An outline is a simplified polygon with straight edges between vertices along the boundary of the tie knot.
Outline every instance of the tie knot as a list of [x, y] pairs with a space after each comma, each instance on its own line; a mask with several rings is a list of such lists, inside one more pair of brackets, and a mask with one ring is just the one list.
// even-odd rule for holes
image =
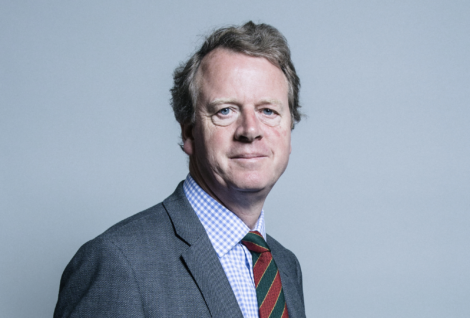
[[257, 231], [250, 231], [242, 240], [241, 242], [252, 252], [258, 253], [269, 252], [270, 250], [266, 242], [261, 234]]

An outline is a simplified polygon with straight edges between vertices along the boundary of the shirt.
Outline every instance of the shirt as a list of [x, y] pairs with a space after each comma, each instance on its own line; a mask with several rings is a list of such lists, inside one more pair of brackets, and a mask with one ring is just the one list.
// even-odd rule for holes
[[[252, 267], [252, 257], [251, 252], [240, 242], [251, 229], [237, 216], [218, 202], [208, 194], [196, 183], [192, 177], [188, 174], [183, 186], [185, 194], [195, 212], [205, 229], [223, 268], [242, 312], [245, 318], [259, 318], [258, 305]], [[264, 211], [262, 210], [254, 230], [259, 231], [266, 240], [266, 234], [264, 220]]]

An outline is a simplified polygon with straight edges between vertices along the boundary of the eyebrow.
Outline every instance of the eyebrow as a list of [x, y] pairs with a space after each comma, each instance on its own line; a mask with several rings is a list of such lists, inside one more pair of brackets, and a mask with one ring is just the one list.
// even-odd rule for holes
[[232, 98], [219, 98], [212, 101], [208, 104], [209, 107], [213, 107], [217, 106], [221, 104], [230, 103], [237, 103], [236, 99]]
[[283, 106], [283, 104], [280, 100], [274, 99], [263, 99], [258, 103], [256, 104], [258, 105], [269, 104], [273, 104], [277, 105], [281, 107]]
[[[212, 101], [207, 105], [210, 107], [214, 107], [223, 104], [227, 103], [231, 103], [238, 104], [237, 100], [234, 98], [219, 98]], [[283, 106], [283, 104], [280, 100], [274, 99], [263, 99], [256, 103], [257, 107], [258, 105], [271, 104], [277, 105], [281, 107]]]

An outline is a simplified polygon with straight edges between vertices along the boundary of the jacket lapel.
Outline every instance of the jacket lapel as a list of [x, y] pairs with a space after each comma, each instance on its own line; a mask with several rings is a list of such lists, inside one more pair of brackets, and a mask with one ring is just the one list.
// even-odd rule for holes
[[240, 309], [227, 278], [216, 253], [203, 227], [185, 196], [182, 184], [181, 182], [173, 194], [162, 203], [164, 205], [173, 223], [176, 234], [190, 246], [181, 254], [182, 258], [200, 290], [208, 307], [212, 317], [243, 317]]
[[207, 236], [208, 235], [204, 235], [187, 250], [182, 255], [183, 259], [198, 285], [209, 309], [213, 317], [243, 317], [240, 309], [224, 271], [216, 254]]

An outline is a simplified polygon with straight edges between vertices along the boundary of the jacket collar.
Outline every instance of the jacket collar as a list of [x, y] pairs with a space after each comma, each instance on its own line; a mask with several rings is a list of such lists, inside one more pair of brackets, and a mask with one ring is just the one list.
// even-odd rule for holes
[[162, 202], [173, 224], [176, 234], [189, 245], [188, 249], [183, 252], [181, 257], [199, 288], [209, 309], [212, 317], [224, 317], [243, 318], [243, 316], [231, 287], [216, 253], [202, 225], [185, 196], [183, 188], [183, 182], [181, 182], [171, 196]]

